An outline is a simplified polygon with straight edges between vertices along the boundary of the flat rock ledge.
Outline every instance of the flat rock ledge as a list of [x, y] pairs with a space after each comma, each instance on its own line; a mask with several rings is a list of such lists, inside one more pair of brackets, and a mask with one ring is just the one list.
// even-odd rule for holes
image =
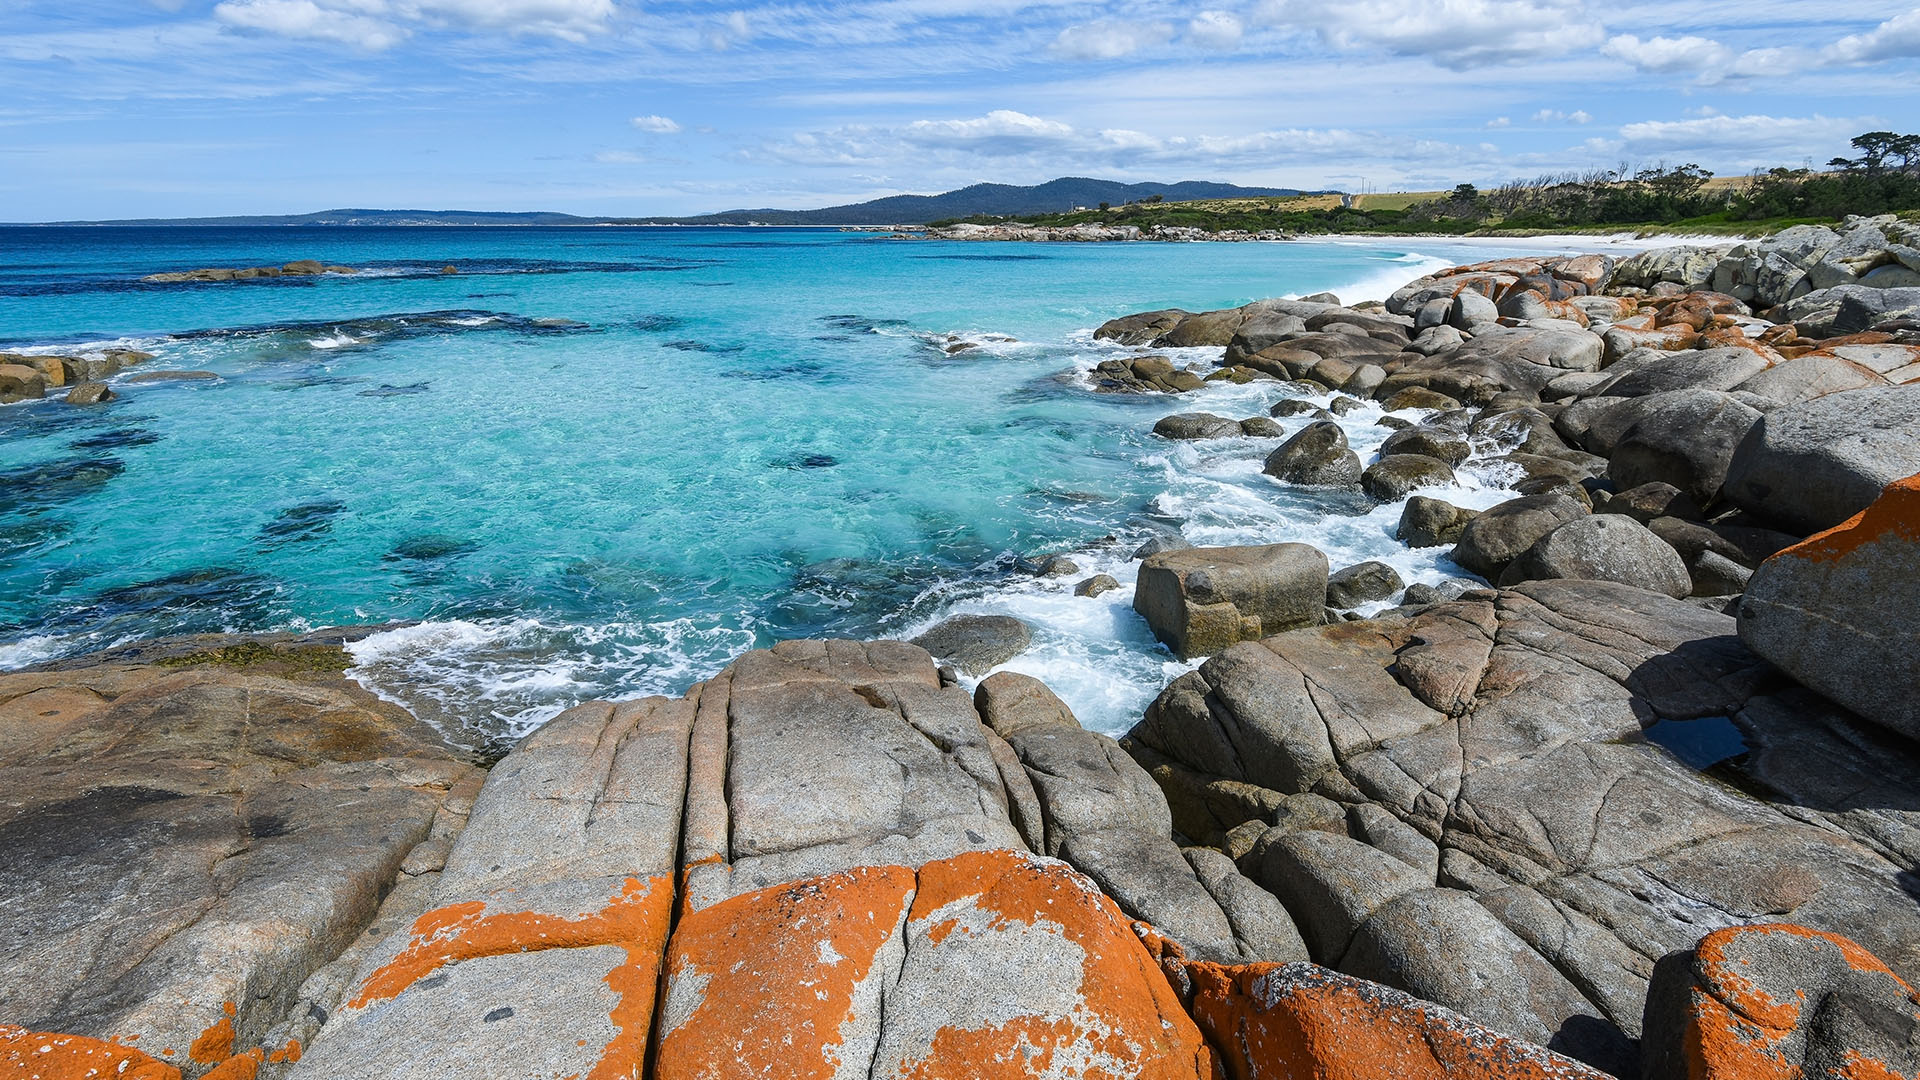
[[[240, 647], [153, 650], [0, 678], [0, 951], [0, 1077], [216, 1077], [917, 1077], [1604, 1077], [1596, 1068], [1541, 1046], [1586, 1022], [1608, 1031], [1652, 970], [1657, 942], [1694, 950], [1671, 923], [1674, 899], [1613, 896], [1613, 923], [1640, 932], [1614, 955], [1643, 980], [1614, 997], [1553, 983], [1559, 970], [1514, 941], [1481, 995], [1438, 979], [1409, 994], [1391, 949], [1375, 945], [1371, 980], [1329, 969], [1329, 927], [1358, 908], [1313, 883], [1314, 847], [1299, 848], [1291, 885], [1271, 877], [1276, 855], [1244, 877], [1223, 847], [1179, 847], [1174, 829], [1211, 830], [1113, 740], [1085, 730], [1042, 683], [1010, 672], [988, 677], [972, 695], [944, 680], [927, 652], [902, 642], [789, 642], [747, 655], [684, 697], [582, 705], [554, 719], [485, 773], [412, 718], [341, 677], [338, 649], [306, 638]], [[1555, 960], [1576, 975], [1605, 940], [1550, 885], [1549, 862], [1609, 862], [1686, 890], [1691, 908], [1736, 921], [1674, 858], [1727, 836], [1785, 882], [1749, 883], [1737, 904], [1850, 927], [1899, 969], [1914, 966], [1910, 910], [1887, 911], [1888, 850], [1847, 838], [1844, 813], [1787, 822], [1724, 794], [1701, 812], [1686, 775], [1642, 747], [1619, 750], [1648, 755], [1644, 775], [1613, 780], [1593, 828], [1592, 800], [1485, 809], [1483, 878], [1521, 864], [1495, 856], [1566, 822], [1565, 854], [1539, 854], [1532, 899], [1441, 889], [1481, 915], [1455, 947], [1469, 961], [1508, 912], [1554, 912]], [[1641, 676], [1667, 706], [1745, 691], [1737, 641]], [[1417, 791], [1410, 759], [1363, 842], [1340, 837], [1364, 852], [1413, 851], [1407, 832], [1450, 791], [1442, 774]], [[1565, 667], [1628, 677], [1623, 657], [1661, 646], [1613, 629]], [[1655, 813], [1671, 814], [1662, 879], [1625, 839]], [[1437, 733], [1447, 715], [1409, 703], [1371, 734], [1378, 750], [1410, 716]], [[1518, 763], [1516, 738], [1494, 727], [1472, 761]], [[1236, 645], [1207, 666], [1336, 631], [1343, 626]], [[1677, 991], [1672, 1030], [1713, 1019]], [[1514, 967], [1536, 981], [1526, 1009], [1508, 1009]], [[1687, 607], [1681, 635], [1723, 628]], [[1876, 796], [1860, 812], [1904, 838]], [[1361, 655], [1379, 626], [1332, 645]], [[1578, 637], [1610, 622], [1563, 617]], [[1357, 787], [1339, 789], [1358, 814], [1370, 803]], [[1413, 924], [1445, 930], [1442, 904]], [[1784, 858], [1832, 862], [1794, 875]], [[1617, 607], [1675, 602], [1603, 596]], [[1839, 872], [1833, 894], [1806, 878]]]

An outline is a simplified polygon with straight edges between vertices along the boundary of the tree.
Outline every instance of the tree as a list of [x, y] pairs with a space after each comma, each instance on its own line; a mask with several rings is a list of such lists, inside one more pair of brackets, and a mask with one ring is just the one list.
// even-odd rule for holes
[[1448, 200], [1459, 203], [1471, 203], [1477, 201], [1479, 197], [1478, 189], [1472, 183], [1463, 183], [1456, 186], [1450, 195]]

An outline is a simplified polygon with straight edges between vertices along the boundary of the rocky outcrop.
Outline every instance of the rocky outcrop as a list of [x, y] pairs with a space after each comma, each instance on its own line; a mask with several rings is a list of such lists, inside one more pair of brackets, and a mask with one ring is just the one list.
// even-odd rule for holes
[[[31, 1030], [134, 1042], [152, 1059], [156, 1077], [176, 1067], [195, 1073], [256, 1045], [281, 1053], [289, 1044], [279, 1028], [301, 999], [301, 984], [362, 938], [383, 900], [422, 893], [438, 875], [484, 775], [417, 720], [339, 677], [348, 662], [336, 641], [272, 645], [205, 643], [146, 649], [146, 663], [114, 657], [61, 670], [0, 674], [0, 778], [9, 792], [0, 820], [0, 1016]], [[96, 1065], [119, 1051], [96, 1051]]]
[[1872, 505], [1847, 522], [1772, 556], [1753, 573], [1740, 607], [1739, 628], [1743, 642], [1804, 685], [1909, 738], [1920, 739], [1920, 700], [1906, 689], [1920, 686], [1920, 651], [1915, 651], [1915, 613], [1920, 611], [1920, 475], [1894, 482]]
[[1287, 904], [1316, 962], [1398, 987], [1496, 1028], [1553, 1045], [1621, 1076], [1633, 1075], [1655, 963], [1713, 929], [1781, 918], [1855, 939], [1899, 973], [1920, 971], [1920, 920], [1902, 882], [1920, 846], [1920, 804], [1894, 780], [1920, 769], [1912, 744], [1875, 736], [1857, 717], [1777, 679], [1736, 637], [1733, 618], [1627, 585], [1567, 579], [1476, 593], [1416, 613], [1303, 630], [1234, 646], [1170, 685], [1124, 743], [1171, 793], [1175, 829], [1232, 839], [1243, 871]]
[[1282, 629], [1317, 624], [1323, 618], [1330, 567], [1324, 554], [1308, 545], [1291, 543], [1262, 546], [1191, 548], [1152, 555], [1143, 560], [1137, 578], [1134, 607], [1161, 641], [1181, 657], [1212, 655], [1241, 640], [1255, 639]]
[[[53, 781], [7, 766], [18, 793], [4, 857], [44, 859], [3, 887], [58, 885], [63, 907], [6, 905], [8, 970], [35, 976], [14, 986], [0, 1034], [0, 1066], [24, 1076], [428, 1078], [550, 1075], [680, 1077], [765, 1075], [1214, 1077], [1302, 1069], [1331, 1077], [1405, 1061], [1463, 1078], [1598, 1077], [1581, 1066], [1400, 993], [1314, 967], [1286, 909], [1218, 852], [1178, 849], [1159, 787], [1112, 740], [1084, 730], [1046, 688], [1022, 675], [994, 675], [973, 696], [940, 680], [927, 653], [901, 643], [789, 642], [743, 658], [683, 698], [581, 705], [532, 734], [486, 776], [410, 735], [417, 726], [337, 678], [337, 650], [256, 645], [180, 655], [178, 669], [122, 662], [4, 678], [7, 758], [99, 763], [113, 794], [120, 768], [144, 766], [150, 786], [219, 785], [202, 839], [159, 835], [204, 794], [80, 796], [99, 805], [34, 801]], [[103, 979], [83, 993], [60, 993], [60, 966], [33, 967], [52, 930]], [[108, 856], [156, 840], [165, 844], [137, 893], [98, 892], [133, 869]], [[209, 856], [220, 813], [230, 816], [241, 850]], [[109, 931], [167, 919], [188, 923], [164, 939]], [[1238, 1036], [1290, 1026], [1313, 1032], [1304, 1042]], [[210, 856], [220, 890], [189, 902]], [[75, 830], [124, 819], [134, 831], [103, 838]], [[136, 968], [107, 978], [122, 953]], [[297, 957], [267, 946], [297, 940]]]
[[917, 637], [911, 642], [938, 659], [949, 662], [966, 675], [983, 675], [1025, 651], [1031, 643], [1032, 631], [1027, 624], [1012, 616], [963, 614], [945, 619]]
[[155, 273], [141, 278], [143, 282], [159, 284], [194, 282], [221, 282], [286, 277], [310, 277], [325, 274], [349, 275], [358, 273], [357, 268], [325, 264], [317, 260], [299, 260], [282, 265], [235, 268], [206, 268], [187, 271]]
[[1130, 358], [1118, 358], [1101, 361], [1090, 374], [1096, 391], [1110, 393], [1182, 393], [1204, 386], [1204, 378], [1189, 370], [1176, 368], [1171, 360], [1163, 356], [1145, 356]]
[[1758, 419], [1728, 459], [1725, 491], [1735, 505], [1801, 534], [1833, 527], [1866, 509], [1889, 483], [1920, 471], [1920, 385], [1848, 390], [1780, 409]]
[[1792, 925], [1764, 924], [1716, 930], [1693, 948], [1662, 959], [1654, 974], [1642, 1057], [1645, 1080], [1741, 1080], [1754, 1076], [1896, 1077], [1920, 1074], [1920, 994], [1868, 951], [1844, 937]]

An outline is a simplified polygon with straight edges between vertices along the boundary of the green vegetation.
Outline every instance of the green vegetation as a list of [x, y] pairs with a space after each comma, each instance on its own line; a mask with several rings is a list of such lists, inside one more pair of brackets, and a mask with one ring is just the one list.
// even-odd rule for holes
[[[1163, 202], [1156, 198], [1093, 211], [1022, 217], [1021, 222], [1045, 226], [1088, 224], [1188, 227], [1214, 232], [1236, 230], [1249, 232], [1435, 234], [1441, 235], [1645, 231], [1740, 235], [1765, 234], [1798, 224], [1834, 222], [1848, 214], [1870, 215], [1920, 210], [1920, 136], [1870, 131], [1851, 140], [1858, 157], [1832, 159], [1825, 170], [1775, 168], [1737, 179], [1717, 179], [1696, 164], [1547, 175], [1485, 191], [1466, 183], [1444, 192]], [[1008, 219], [977, 216], [963, 221], [990, 225]]]

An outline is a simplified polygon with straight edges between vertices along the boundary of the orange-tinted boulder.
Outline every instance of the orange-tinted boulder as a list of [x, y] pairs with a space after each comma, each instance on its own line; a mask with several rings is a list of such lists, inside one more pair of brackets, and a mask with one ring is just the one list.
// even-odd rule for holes
[[1380, 1080], [1605, 1080], [1607, 1075], [1534, 1045], [1500, 1036], [1451, 1011], [1385, 987], [1304, 963], [1231, 967], [1175, 963], [1175, 974], [1190, 981], [1191, 1012], [1213, 1045], [1220, 1048], [1226, 1074], [1234, 1080]]
[[1888, 1080], [1920, 1076], [1920, 996], [1870, 953], [1843, 937], [1790, 924], [1731, 927], [1706, 936], [1695, 949], [1664, 958], [1657, 966], [1649, 996], [1643, 1052], [1645, 1080]]
[[1745, 644], [1802, 683], [1865, 717], [1910, 737], [1920, 738], [1920, 703], [1913, 691], [1920, 683], [1920, 651], [1916, 651], [1915, 611], [1920, 608], [1920, 474], [1892, 483], [1868, 508], [1846, 522], [1776, 554], [1754, 573], [1741, 606], [1739, 632]]

